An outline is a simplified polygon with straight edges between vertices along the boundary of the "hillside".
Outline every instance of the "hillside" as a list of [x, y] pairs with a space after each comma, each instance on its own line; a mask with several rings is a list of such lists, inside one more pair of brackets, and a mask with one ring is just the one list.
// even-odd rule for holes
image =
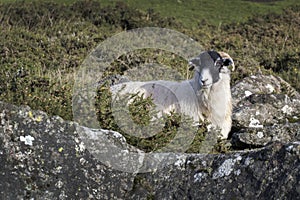
[[[183, 19], [166, 16], [152, 10], [145, 11], [120, 2], [110, 5], [102, 4], [97, 1], [79, 1], [66, 4], [51, 2], [36, 2], [25, 2], [5, 3], [0, 6], [0, 80], [0, 100], [17, 105], [29, 105], [32, 109], [44, 111], [50, 115], [58, 115], [67, 120], [73, 120], [72, 103], [74, 76], [84, 59], [98, 44], [116, 34], [126, 30], [145, 27], [160, 27], [176, 30], [196, 40], [206, 49], [214, 49], [228, 52], [234, 59], [237, 69], [232, 75], [232, 86], [243, 78], [258, 73], [279, 75], [293, 86], [296, 90], [300, 91], [300, 6], [294, 6], [277, 13], [254, 16], [246, 20], [215, 25], [206, 20], [202, 20], [193, 25], [186, 24]], [[145, 49], [132, 52], [126, 55], [122, 55], [113, 63], [111, 68], [107, 70], [106, 75], [124, 74], [128, 69], [133, 69], [140, 65], [152, 63], [157, 63], [167, 66], [171, 66], [179, 72], [184, 77], [188, 76], [186, 72], [186, 60], [175, 54], [161, 50]], [[110, 111], [105, 109], [105, 112], [97, 111], [101, 127], [110, 129], [119, 130], [111, 121], [111, 115], [107, 115]], [[153, 141], [138, 141], [134, 138], [127, 137], [132, 143], [143, 148], [153, 148]], [[157, 136], [154, 141], [164, 143], [167, 138]], [[107, 109], [102, 103], [109, 100], [107, 96], [97, 104]], [[172, 128], [161, 134], [169, 133], [168, 137], [173, 137]]]
[[[150, 26], [165, 27], [177, 30], [195, 39], [206, 48], [227, 51], [232, 55], [238, 68], [237, 72], [233, 74], [233, 82], [259, 70], [264, 71], [268, 69], [268, 73], [278, 73], [300, 91], [299, 57], [300, 35], [299, 27], [300, 7], [295, 6], [286, 10], [281, 14], [270, 14], [255, 17], [243, 23], [237, 23], [215, 26], [203, 21], [196, 27], [188, 28], [180, 19], [164, 17], [152, 11], [147, 13], [130, 7], [122, 2], [112, 6], [104, 7], [96, 1], [80, 1], [73, 4], [62, 4], [42, 2], [28, 3], [21, 2], [9, 4], [3, 4], [0, 8], [0, 24], [1, 28], [0, 41], [1, 68], [0, 73], [1, 80], [0, 87], [0, 100], [18, 104], [26, 104], [36, 109], [44, 110], [50, 114], [56, 114], [68, 119], [72, 119], [71, 108], [71, 94], [74, 70], [79, 66], [85, 57], [99, 43], [109, 37], [124, 30]], [[175, 64], [176, 60], [169, 59], [162, 60], [166, 65]], [[158, 57], [152, 53], [147, 58], [156, 60], [150, 56]], [[180, 62], [180, 58], [176, 57], [180, 65], [185, 63]]]

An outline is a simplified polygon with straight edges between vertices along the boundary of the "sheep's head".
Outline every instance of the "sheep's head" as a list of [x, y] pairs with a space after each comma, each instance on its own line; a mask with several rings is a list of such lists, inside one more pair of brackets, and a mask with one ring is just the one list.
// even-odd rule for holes
[[217, 82], [222, 78], [221, 73], [228, 74], [231, 72], [228, 68], [231, 64], [234, 71], [234, 64], [232, 59], [227, 53], [221, 52], [219, 53], [215, 51], [205, 51], [195, 58], [191, 59], [189, 63], [191, 67], [191, 69], [195, 69], [196, 73], [198, 73], [199, 84], [200, 84], [202, 88], [207, 88], [211, 86], [213, 84]]

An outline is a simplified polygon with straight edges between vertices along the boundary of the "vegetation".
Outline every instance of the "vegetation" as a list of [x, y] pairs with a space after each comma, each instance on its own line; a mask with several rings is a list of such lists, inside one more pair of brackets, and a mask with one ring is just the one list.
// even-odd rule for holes
[[[299, 0], [225, 0], [217, 0], [213, 1], [209, 0], [166, 0], [162, 1], [158, 0], [153, 0], [149, 1], [143, 0], [123, 0], [123, 2], [131, 8], [135, 8], [143, 12], [158, 13], [163, 17], [173, 17], [184, 24], [188, 27], [197, 26], [200, 20], [204, 20], [211, 24], [218, 26], [223, 24], [234, 23], [232, 22], [239, 23], [245, 22], [253, 16], [259, 15], [272, 12], [277, 13], [282, 13], [283, 8], [299, 5]], [[103, 7], [118, 3], [121, 0], [98, 0]], [[70, 4], [74, 3], [78, 0], [51, 0], [51, 2]], [[2, 0], [2, 2], [22, 2], [23, 0]], [[37, 1], [39, 0], [24, 0], [26, 1]]]
[[[187, 3], [183, 0], [175, 2], [168, 0], [161, 4], [156, 1], [140, 1], [128, 0], [123, 3], [106, 0], [101, 2], [89, 0], [77, 1], [68, 0], [66, 5], [59, 0], [48, 2], [28, 1], [16, 1], [11, 3], [7, 0], [0, 5], [0, 100], [19, 105], [28, 105], [35, 109], [43, 110], [51, 115], [58, 115], [68, 120], [72, 120], [72, 92], [74, 80], [74, 74], [88, 53], [102, 41], [117, 33], [133, 28], [153, 26], [174, 29], [195, 39], [207, 49], [214, 49], [228, 52], [234, 59], [238, 68], [233, 75], [232, 85], [243, 77], [259, 72], [279, 74], [300, 92], [300, 8], [297, 0], [280, 1], [265, 3], [235, 0], [222, 4], [223, 1], [201, 1], [200, 7], [198, 1], [191, 1]], [[176, 70], [186, 78], [186, 62], [178, 56], [161, 50], [141, 50], [119, 57], [105, 75], [123, 74], [129, 69], [134, 69], [140, 65], [155, 62], [168, 66], [176, 66]], [[170, 117], [165, 122], [165, 127], [163, 132], [147, 140], [140, 140], [130, 136], [126, 136], [130, 142], [140, 148], [150, 151], [157, 149], [174, 137], [174, 132], [178, 127], [176, 115]], [[98, 117], [102, 127], [106, 128], [119, 129], [112, 120], [108, 106], [109, 98], [103, 87], [99, 95], [106, 95], [97, 99], [97, 104], [102, 110], [98, 110]], [[142, 115], [135, 112], [135, 108], [149, 108], [151, 101], [140, 99], [147, 106], [136, 101], [134, 106], [130, 108], [134, 120], [138, 121]], [[188, 152], [195, 152], [200, 151], [198, 147], [203, 139], [205, 130], [198, 130], [195, 141]], [[246, 5], [248, 10], [244, 12], [231, 12], [245, 8]], [[143, 116], [150, 121], [149, 110]], [[222, 3], [221, 11], [216, 12], [220, 7]], [[219, 151], [223, 148], [217, 147]]]

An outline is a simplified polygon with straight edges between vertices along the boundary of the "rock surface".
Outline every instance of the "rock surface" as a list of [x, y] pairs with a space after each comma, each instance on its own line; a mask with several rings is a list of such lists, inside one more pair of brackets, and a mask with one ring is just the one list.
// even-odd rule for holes
[[[258, 75], [244, 79], [232, 88], [234, 103], [233, 127], [231, 143], [238, 150], [223, 154], [179, 154], [174, 153], [157, 155], [148, 155], [127, 144], [124, 138], [118, 133], [107, 130], [95, 130], [82, 127], [73, 122], [65, 121], [59, 117], [50, 117], [42, 112], [32, 110], [28, 107], [18, 107], [0, 102], [0, 199], [172, 199], [300, 199], [300, 129], [299, 125], [300, 109], [299, 94], [279, 77]], [[144, 170], [146, 165], [151, 171]]]
[[232, 89], [233, 103], [234, 107], [233, 116], [233, 137], [232, 142], [237, 148], [254, 147], [261, 147], [266, 145], [271, 142], [278, 141], [286, 143], [293, 141], [300, 141], [300, 95], [286, 82], [278, 77], [270, 76], [258, 75], [245, 78], [234, 86]]

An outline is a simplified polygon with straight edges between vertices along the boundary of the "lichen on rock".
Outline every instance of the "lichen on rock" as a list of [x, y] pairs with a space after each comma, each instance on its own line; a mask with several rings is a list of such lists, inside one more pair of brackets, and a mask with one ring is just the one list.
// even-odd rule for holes
[[[298, 134], [300, 127], [300, 94], [296, 91], [285, 81], [278, 77], [259, 74], [258, 75], [249, 77], [243, 79], [232, 88], [234, 106], [233, 117], [233, 135], [232, 144], [237, 148], [261, 147], [275, 141], [288, 142], [300, 140], [300, 135]], [[245, 92], [249, 95], [241, 95]]]

